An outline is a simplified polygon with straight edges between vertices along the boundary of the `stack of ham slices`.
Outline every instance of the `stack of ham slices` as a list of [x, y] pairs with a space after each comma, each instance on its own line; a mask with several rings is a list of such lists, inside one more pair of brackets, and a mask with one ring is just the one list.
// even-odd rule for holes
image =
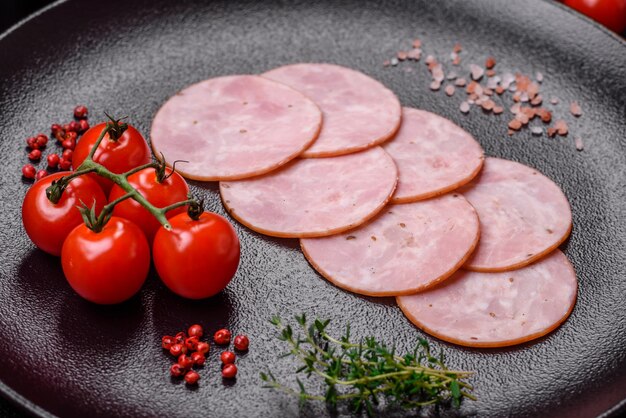
[[417, 327], [447, 342], [476, 347], [499, 347], [520, 343], [545, 335], [563, 322], [571, 313], [577, 296], [577, 280], [571, 264], [557, 248], [569, 235], [572, 222], [569, 203], [558, 186], [536, 170], [515, 162], [485, 156], [481, 147], [471, 135], [447, 119], [422, 110], [402, 107], [394, 93], [372, 78], [348, 68], [327, 64], [296, 64], [278, 68], [261, 75], [228, 76], [211, 79], [189, 86], [165, 102], [153, 120], [151, 142], [156, 155], [165, 155], [169, 161], [184, 160], [189, 163], [176, 165], [182, 175], [195, 180], [219, 181], [222, 202], [233, 217], [251, 229], [270, 236], [300, 239], [302, 250], [312, 266], [326, 279], [347, 291], [370, 296], [395, 296], [402, 311]]

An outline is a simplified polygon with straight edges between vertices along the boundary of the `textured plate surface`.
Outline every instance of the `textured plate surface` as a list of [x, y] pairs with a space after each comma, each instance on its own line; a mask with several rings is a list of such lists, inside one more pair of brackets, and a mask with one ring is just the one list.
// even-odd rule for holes
[[[58, 261], [33, 248], [20, 224], [20, 203], [28, 186], [20, 180], [20, 167], [26, 162], [23, 139], [59, 121], [67, 121], [75, 104], [88, 104], [93, 119], [105, 111], [129, 118], [145, 134], [159, 105], [181, 88], [200, 80], [227, 74], [258, 73], [293, 62], [329, 62], [352, 67], [378, 79], [394, 91], [403, 104], [442, 114], [470, 132], [490, 155], [512, 159], [539, 169], [561, 186], [572, 204], [574, 227], [571, 239], [562, 247], [577, 271], [580, 297], [570, 318], [558, 330], [531, 344], [500, 350], [464, 349], [429, 338], [435, 348], [443, 350], [452, 366], [478, 371], [473, 380], [479, 402], [465, 402], [460, 413], [481, 416], [595, 416], [626, 399], [626, 125], [626, 47], [623, 42], [569, 12], [547, 2], [457, 1], [395, 1], [295, 2], [118, 0], [107, 2], [70, 1], [54, 7], [0, 38], [0, 136], [2, 210], [0, 214], [0, 388], [4, 394], [39, 415], [107, 417], [112, 416], [319, 416], [327, 413], [322, 405], [310, 405], [299, 411], [297, 400], [260, 388], [259, 372], [269, 366], [279, 378], [289, 380], [295, 365], [275, 357], [282, 350], [265, 318], [276, 312], [287, 318], [302, 312], [337, 321], [351, 321], [354, 335], [373, 335], [395, 343], [401, 351], [411, 348], [421, 333], [405, 319], [393, 300], [361, 298], [332, 286], [312, 271], [294, 240], [269, 239], [235, 224], [242, 241], [242, 264], [236, 277], [224, 293], [208, 301], [192, 302], [177, 298], [164, 288], [153, 273], [139, 296], [119, 307], [96, 307], [80, 299], [67, 287]], [[587, 150], [576, 153], [571, 139], [534, 138], [526, 131], [509, 139], [503, 120], [473, 112], [469, 118], [458, 112], [458, 101], [429, 91], [430, 78], [422, 62], [410, 74], [400, 68], [386, 69], [380, 64], [418, 35], [424, 42], [424, 52], [446, 57], [456, 40], [464, 44], [464, 62], [482, 62], [489, 53], [498, 59], [498, 70], [542, 71], [544, 96], [558, 95], [564, 103], [578, 99], [586, 114], [573, 121], [561, 105], [573, 133], [583, 136]], [[236, 384], [224, 384], [218, 376], [218, 350], [213, 350], [197, 391], [171, 382], [167, 372], [170, 362], [158, 346], [160, 337], [195, 322], [204, 323], [210, 331], [222, 326], [251, 335], [251, 352], [240, 359], [240, 372]], [[224, 214], [215, 185], [194, 183], [194, 191], [206, 197], [209, 209]]]

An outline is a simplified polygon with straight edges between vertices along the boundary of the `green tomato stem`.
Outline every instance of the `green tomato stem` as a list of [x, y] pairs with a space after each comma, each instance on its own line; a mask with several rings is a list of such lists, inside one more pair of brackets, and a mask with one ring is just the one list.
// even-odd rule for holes
[[192, 198], [161, 208], [155, 207], [128, 182], [127, 177], [146, 168], [154, 168], [158, 171], [159, 163], [155, 162], [145, 164], [134, 168], [124, 173], [116, 174], [112, 172], [102, 165], [93, 160], [96, 151], [107, 133], [114, 131], [118, 133], [123, 132], [128, 125], [124, 124], [118, 125], [119, 121], [110, 118], [113, 122], [109, 122], [99, 135], [94, 145], [86, 158], [79, 167], [77, 167], [75, 172], [61, 178], [47, 189], [46, 193], [49, 200], [53, 203], [57, 203], [66, 187], [73, 178], [89, 173], [94, 173], [113, 182], [125, 191], [126, 194], [106, 205], [96, 220], [96, 229], [101, 228], [108, 220], [113, 209], [116, 205], [126, 199], [131, 198], [140, 204], [153, 215], [166, 230], [171, 230], [171, 224], [167, 221], [166, 213], [170, 210], [186, 205], [190, 205], [201, 208], [202, 204]]

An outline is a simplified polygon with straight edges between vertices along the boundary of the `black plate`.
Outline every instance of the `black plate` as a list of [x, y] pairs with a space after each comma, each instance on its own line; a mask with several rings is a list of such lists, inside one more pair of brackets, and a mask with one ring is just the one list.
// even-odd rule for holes
[[[21, 228], [20, 203], [28, 185], [20, 179], [20, 168], [26, 161], [23, 139], [38, 131], [46, 131], [52, 122], [68, 120], [74, 105], [84, 102], [98, 118], [106, 111], [129, 118], [146, 135], [153, 115], [165, 99], [186, 85], [213, 76], [235, 73], [258, 73], [285, 63], [315, 61], [346, 65], [367, 72], [394, 90], [404, 105], [420, 107], [450, 117], [477, 137], [489, 155], [501, 156], [536, 167], [562, 186], [573, 207], [574, 231], [564, 250], [576, 268], [580, 282], [579, 299], [570, 319], [555, 332], [531, 344], [500, 350], [467, 350], [429, 338], [435, 348], [443, 350], [453, 366], [478, 371], [473, 381], [479, 401], [464, 403], [461, 413], [482, 416], [593, 416], [609, 410], [626, 398], [626, 123], [626, 45], [621, 40], [560, 7], [541, 1], [516, 2], [488, 1], [411, 2], [397, 1], [295, 2], [122, 0], [106, 2], [69, 1], [55, 6], [0, 37], [0, 109], [2, 200], [0, 239], [0, 388], [6, 397], [40, 416], [263, 416], [318, 415], [326, 413], [322, 404], [299, 411], [296, 400], [260, 388], [259, 371], [270, 368], [282, 379], [292, 379], [293, 363], [275, 358], [282, 350], [266, 320], [273, 312], [288, 317], [304, 312], [341, 323], [351, 321], [355, 335], [375, 335], [408, 350], [422, 334], [405, 319], [392, 299], [367, 299], [339, 290], [319, 277], [307, 263], [294, 240], [269, 239], [236, 224], [242, 242], [243, 254], [238, 275], [221, 296], [195, 303], [171, 295], [152, 273], [140, 295], [122, 306], [98, 307], [81, 300], [67, 287], [58, 260], [35, 249]], [[445, 57], [458, 40], [465, 49], [464, 63], [481, 62], [490, 53], [498, 59], [498, 69], [544, 72], [543, 95], [561, 97], [560, 113], [570, 121], [572, 133], [584, 137], [586, 151], [576, 152], [571, 139], [534, 138], [526, 131], [509, 139], [503, 118], [458, 112], [460, 98], [431, 93], [423, 60], [410, 74], [399, 68], [384, 69], [381, 63], [417, 36], [423, 39], [425, 52]], [[251, 350], [241, 361], [236, 384], [224, 384], [218, 374], [218, 350], [213, 350], [197, 391], [169, 381], [169, 360], [159, 348], [160, 336], [197, 321], [211, 330], [224, 326], [252, 336]], [[209, 209], [224, 214], [215, 186], [196, 183], [195, 190], [207, 198]], [[566, 109], [570, 100], [579, 100], [586, 114], [573, 121]]]

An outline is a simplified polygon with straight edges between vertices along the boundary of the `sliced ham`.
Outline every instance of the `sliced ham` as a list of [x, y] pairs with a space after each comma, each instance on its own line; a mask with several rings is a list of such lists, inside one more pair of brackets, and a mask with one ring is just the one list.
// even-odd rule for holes
[[570, 314], [575, 304], [577, 293], [577, 281], [572, 265], [561, 251], [556, 250], [547, 257], [535, 263], [517, 270], [494, 273], [475, 272], [460, 270], [439, 286], [418, 294], [398, 297], [397, 301], [403, 312], [417, 327], [438, 338], [456, 344], [475, 347], [502, 347], [521, 343], [543, 336], [558, 327]]
[[482, 148], [470, 134], [447, 119], [426, 111], [403, 107], [402, 124], [396, 136], [382, 146], [390, 154], [398, 166], [399, 180], [396, 191], [392, 199], [392, 203], [403, 203], [421, 200], [446, 193], [465, 184], [477, 175], [483, 165], [484, 155]]
[[460, 190], [477, 211], [480, 219], [481, 229], [481, 240], [476, 250], [463, 268], [478, 271], [504, 271], [519, 268], [541, 258], [559, 246], [569, 235], [572, 224], [572, 215], [567, 199], [559, 187], [551, 180], [534, 169], [516, 162], [495, 158], [486, 158], [482, 172], [478, 177]]
[[450, 194], [419, 202], [387, 206], [379, 216], [365, 225], [338, 235], [323, 238], [301, 239], [301, 247], [306, 257], [316, 270], [335, 285], [358, 294], [374, 296], [388, 296], [410, 294], [428, 288], [449, 277], [462, 265], [473, 250], [479, 238], [479, 222], [474, 208], [459, 194]]
[[188, 161], [176, 165], [177, 170], [187, 178], [207, 181], [241, 179], [265, 173], [275, 169], [296, 157], [315, 140], [320, 130], [322, 117], [319, 108], [308, 98], [286, 85], [259, 76], [241, 75], [215, 78], [191, 85], [172, 97], [160, 108], [153, 121], [151, 131], [151, 143], [156, 156], [163, 154], [168, 163], [178, 160]]
[[341, 232], [355, 227], [367, 221], [383, 208], [392, 195], [397, 183], [397, 169], [391, 157], [379, 146], [363, 152], [331, 158], [309, 159], [300, 159], [264, 176], [246, 180], [230, 182], [220, 182], [220, 191], [223, 203], [231, 215], [243, 224], [260, 233], [278, 237], [317, 237]]
[[265, 73], [264, 77], [284, 83], [305, 94], [318, 104], [324, 115], [324, 123], [318, 140], [303, 153], [303, 157], [323, 157], [340, 155], [363, 150], [382, 143], [393, 136], [399, 127], [401, 119], [401, 105], [394, 93], [379, 82], [360, 72], [340, 66], [328, 64], [296, 64], [280, 67]]

